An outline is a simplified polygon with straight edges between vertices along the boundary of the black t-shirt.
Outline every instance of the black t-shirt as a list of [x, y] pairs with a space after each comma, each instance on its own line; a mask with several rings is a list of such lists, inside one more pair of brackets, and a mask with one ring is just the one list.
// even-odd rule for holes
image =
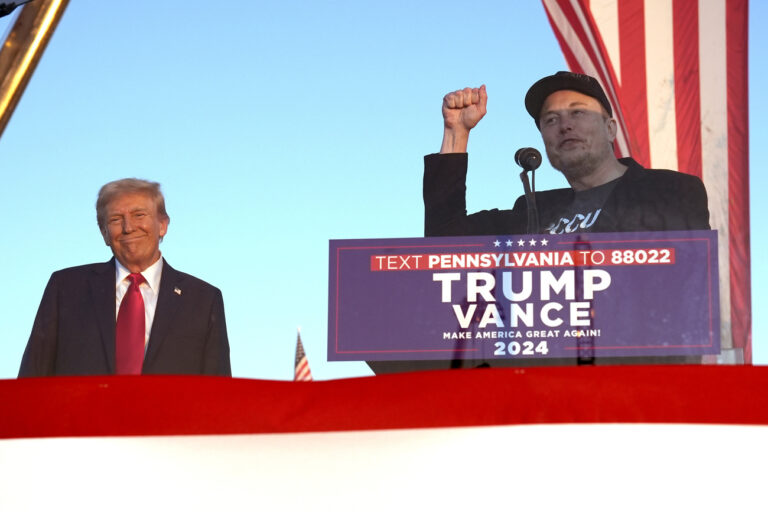
[[608, 183], [582, 191], [575, 191], [573, 201], [569, 204], [565, 205], [554, 219], [545, 220], [546, 224], [543, 232], [551, 234], [557, 234], [579, 232], [589, 232], [601, 213], [604, 204], [620, 178], [616, 178]]

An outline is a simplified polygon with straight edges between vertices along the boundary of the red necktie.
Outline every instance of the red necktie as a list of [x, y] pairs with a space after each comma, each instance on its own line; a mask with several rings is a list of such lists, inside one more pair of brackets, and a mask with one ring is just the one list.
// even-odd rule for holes
[[131, 273], [127, 278], [131, 282], [122, 300], [117, 317], [116, 330], [116, 374], [141, 374], [144, 355], [145, 339], [145, 312], [143, 299], [139, 286], [146, 280], [140, 273]]

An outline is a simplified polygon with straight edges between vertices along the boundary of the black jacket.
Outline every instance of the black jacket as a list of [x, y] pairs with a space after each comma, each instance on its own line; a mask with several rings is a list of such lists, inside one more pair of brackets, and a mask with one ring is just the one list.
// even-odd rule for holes
[[[624, 158], [619, 161], [628, 167], [609, 196], [591, 231], [604, 232], [693, 230], [710, 229], [706, 191], [701, 180], [688, 174], [667, 170], [646, 169], [630, 158]], [[425, 156], [424, 188], [425, 218], [425, 236], [453, 236], [523, 234], [527, 232], [527, 212], [525, 196], [518, 198], [512, 210], [485, 210], [467, 216], [465, 200], [467, 164], [467, 153], [433, 154]], [[548, 225], [573, 198], [574, 193], [571, 187], [535, 193], [541, 228]]]

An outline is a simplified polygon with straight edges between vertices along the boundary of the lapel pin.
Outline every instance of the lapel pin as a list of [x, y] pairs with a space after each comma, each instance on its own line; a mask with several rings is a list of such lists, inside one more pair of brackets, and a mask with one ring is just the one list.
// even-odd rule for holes
[[180, 288], [176, 287], [175, 286], [174, 291], [173, 289], [174, 293], [180, 296], [181, 296], [182, 292]]

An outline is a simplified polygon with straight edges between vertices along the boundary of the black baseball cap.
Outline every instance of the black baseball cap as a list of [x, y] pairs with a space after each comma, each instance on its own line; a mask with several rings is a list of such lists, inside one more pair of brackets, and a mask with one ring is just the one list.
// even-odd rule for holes
[[542, 78], [531, 86], [525, 97], [525, 108], [533, 118], [539, 129], [539, 118], [544, 102], [549, 95], [559, 90], [573, 90], [595, 98], [606, 110], [612, 117], [612, 108], [602, 88], [596, 79], [588, 75], [564, 71], [560, 71], [555, 74]]

